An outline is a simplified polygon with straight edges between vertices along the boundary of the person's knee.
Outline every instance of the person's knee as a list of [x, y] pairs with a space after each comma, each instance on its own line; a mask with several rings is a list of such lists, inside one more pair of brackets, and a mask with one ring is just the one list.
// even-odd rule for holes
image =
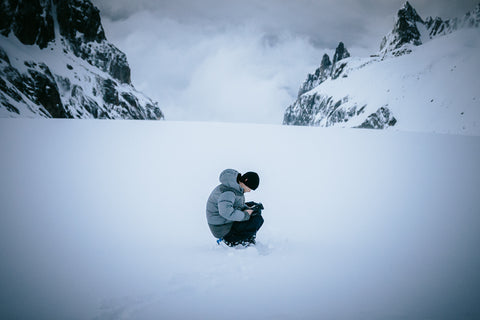
[[264, 221], [263, 217], [261, 215], [257, 215], [251, 218], [255, 219], [254, 220], [254, 225], [256, 226], [257, 230], [263, 225]]

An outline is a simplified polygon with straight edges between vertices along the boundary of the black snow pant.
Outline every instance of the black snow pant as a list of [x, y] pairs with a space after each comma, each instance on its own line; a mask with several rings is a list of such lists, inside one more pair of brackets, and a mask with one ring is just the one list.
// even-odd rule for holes
[[224, 236], [224, 240], [233, 243], [238, 242], [245, 241], [254, 237], [262, 225], [264, 221], [263, 217], [259, 214], [251, 216], [249, 220], [243, 221], [238, 221], [234, 222], [228, 234]]

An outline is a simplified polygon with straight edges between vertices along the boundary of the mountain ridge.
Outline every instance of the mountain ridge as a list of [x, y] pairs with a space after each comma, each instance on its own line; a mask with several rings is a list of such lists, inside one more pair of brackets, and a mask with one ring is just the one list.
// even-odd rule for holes
[[[333, 126], [361, 128], [386, 129], [393, 126], [399, 129], [420, 131], [429, 129], [438, 132], [453, 132], [461, 134], [480, 134], [480, 115], [476, 88], [473, 84], [480, 69], [479, 63], [471, 56], [480, 53], [477, 34], [480, 18], [480, 4], [461, 18], [446, 20], [430, 17], [424, 20], [407, 1], [398, 12], [393, 29], [383, 39], [378, 52], [367, 58], [348, 57], [344, 59], [326, 76], [314, 83], [310, 74], [301, 87], [296, 101], [285, 110], [283, 125]], [[437, 119], [438, 126], [434, 128], [428, 122], [432, 119]], [[456, 72], [460, 67], [465, 69], [464, 75]], [[464, 86], [455, 91], [452, 88], [460, 84]], [[427, 108], [433, 113], [428, 116], [424, 113]], [[425, 123], [423, 128], [420, 120], [420, 114]], [[385, 93], [377, 90], [385, 86]], [[405, 101], [402, 106], [399, 101]], [[406, 91], [407, 86], [412, 90]], [[428, 54], [425, 50], [432, 50]], [[465, 64], [468, 59], [470, 65]], [[474, 30], [469, 32], [461, 30]]]

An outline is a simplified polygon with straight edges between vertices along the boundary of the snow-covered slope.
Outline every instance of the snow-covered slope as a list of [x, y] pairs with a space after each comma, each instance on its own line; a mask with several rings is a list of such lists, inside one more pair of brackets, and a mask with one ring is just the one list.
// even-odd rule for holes
[[477, 83], [480, 72], [480, 29], [478, 28], [480, 19], [480, 4], [463, 18], [444, 21], [430, 18], [424, 22], [408, 2], [399, 12], [394, 29], [383, 40], [380, 52], [367, 58], [349, 57], [340, 61], [329, 77], [325, 78], [309, 91], [302, 93], [294, 103], [286, 109], [283, 124], [372, 128], [384, 128], [393, 127], [400, 130], [435, 132], [474, 135], [480, 135], [480, 97]]
[[[390, 319], [480, 319], [480, 273], [480, 196], [480, 137], [384, 131], [232, 124], [160, 122], [0, 119], [0, 318], [7, 319]], [[225, 168], [257, 171], [261, 176], [260, 188], [246, 196], [248, 200], [263, 202], [265, 223], [257, 236], [261, 247], [242, 250], [218, 247], [206, 224], [205, 207], [209, 193], [218, 183], [218, 175]], [[238, 139], [231, 136], [242, 132], [244, 147], [239, 154]]]
[[30, 117], [159, 119], [164, 117], [157, 104], [134, 88], [130, 81], [130, 71], [125, 54], [106, 40], [98, 10], [89, 0], [14, 0], [0, 2], [0, 92], [0, 117]]

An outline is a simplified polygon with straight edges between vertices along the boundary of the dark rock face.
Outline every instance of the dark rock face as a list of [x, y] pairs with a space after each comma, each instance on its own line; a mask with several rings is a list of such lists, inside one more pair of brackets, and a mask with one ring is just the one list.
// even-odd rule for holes
[[320, 84], [326, 80], [331, 72], [331, 68], [332, 64], [328, 55], [324, 53], [321, 63], [320, 67], [316, 69], [314, 73], [308, 75], [306, 81], [304, 82], [299, 90], [298, 97], [304, 93], [309, 91]]
[[379, 108], [376, 112], [368, 116], [368, 118], [359, 126], [357, 128], [380, 129], [384, 129], [388, 127], [393, 126], [398, 122], [393, 116], [390, 110], [385, 106]]
[[400, 9], [397, 15], [398, 19], [394, 29], [398, 34], [398, 41], [396, 44], [396, 49], [406, 43], [412, 43], [415, 45], [421, 45], [420, 37], [420, 33], [416, 25], [416, 22], [423, 23], [422, 19], [417, 13], [415, 9], [406, 1], [404, 8]]
[[30, 99], [38, 104], [43, 106], [53, 118], [73, 118], [62, 106], [58, 88], [54, 79], [48, 67], [44, 64], [36, 65], [34, 64], [28, 71], [30, 77], [23, 76], [23, 80], [26, 86], [26, 92], [31, 92]]
[[103, 79], [103, 84], [102, 89], [103, 99], [107, 104], [111, 104], [115, 105], [119, 104], [118, 92], [115, 89], [115, 83], [110, 79], [105, 79], [104, 81]]
[[15, 0], [9, 0], [0, 2], [0, 33], [6, 36], [12, 31], [23, 44], [30, 45], [36, 44], [41, 48], [45, 48], [49, 42], [54, 39], [54, 28], [53, 19], [51, 13], [51, 2], [47, 0], [31, 0], [27, 1]]
[[336, 49], [333, 59], [333, 63], [331, 62], [330, 57], [326, 54], [323, 55], [321, 63], [319, 68], [317, 68], [313, 74], [309, 74], [307, 78], [300, 88], [298, 93], [298, 97], [316, 87], [322, 83], [330, 77], [332, 77], [332, 79], [336, 79], [342, 72], [346, 64], [340, 65], [340, 68], [337, 67], [337, 62], [346, 58], [351, 57], [348, 51], [345, 47], [343, 42], [340, 42]]
[[131, 83], [130, 73], [131, 73], [125, 54], [112, 45], [107, 42], [101, 22], [99, 10], [89, 1], [79, 0], [54, 0], [56, 7], [57, 17], [61, 35], [67, 40], [74, 54], [111, 75], [116, 79], [123, 83]]
[[430, 17], [426, 19], [425, 24], [429, 30], [430, 37], [436, 36], [436, 35], [444, 33], [450, 26], [450, 25], [449, 21], [444, 22], [441, 18], [437, 17], [434, 19]]
[[428, 36], [432, 38], [450, 33], [461, 28], [476, 28], [480, 26], [480, 5], [479, 3], [473, 11], [466, 13], [465, 17], [445, 20], [445, 21], [438, 17], [434, 18], [430, 17], [424, 20], [420, 17], [412, 6], [407, 1], [404, 6], [398, 12], [396, 21], [393, 31], [383, 38], [380, 49], [383, 54], [390, 52], [395, 56], [403, 55], [412, 51], [405, 47], [406, 44], [411, 44], [417, 46], [422, 44], [421, 37], [418, 26], [423, 25], [428, 31]]
[[350, 57], [350, 53], [348, 51], [345, 47], [343, 42], [340, 42], [335, 51], [335, 53], [333, 59], [333, 65], [335, 66], [337, 62], [343, 59]]
[[[420, 37], [421, 36], [416, 23], [424, 24], [423, 20], [417, 13], [415, 9], [407, 1], [397, 14], [397, 19], [393, 30], [390, 34], [383, 38], [380, 48], [380, 51], [386, 52], [401, 49], [406, 44], [412, 44], [417, 46], [422, 44]], [[402, 52], [397, 54], [398, 55], [406, 52]]]
[[328, 55], [324, 54], [324, 56], [322, 58], [321, 64], [319, 69], [322, 70], [327, 70], [332, 64]]
[[[3, 78], [4, 77], [0, 77], [0, 105], [2, 105], [10, 112], [15, 113], [19, 115], [20, 111], [10, 102], [23, 102], [23, 98], [16, 90], [11, 88]], [[10, 67], [10, 62], [5, 52], [0, 48], [0, 69], [4, 74], [9, 76], [12, 81], [22, 84], [21, 80], [21, 76], [15, 69]]]
[[[346, 123], [351, 119], [365, 113], [366, 105], [359, 105], [355, 103], [346, 107], [346, 103], [350, 101], [348, 96], [340, 100], [334, 100], [333, 97], [314, 93], [313, 95], [303, 95], [292, 105], [287, 108], [284, 116], [283, 125], [317, 126], [328, 127], [341, 123]], [[383, 106], [374, 113], [369, 115], [363, 123], [355, 128], [384, 129], [395, 125], [397, 121], [387, 106]]]
[[480, 25], [480, 2], [472, 11], [467, 13], [461, 18], [456, 18], [445, 20], [445, 21], [438, 17], [435, 18], [429, 17], [425, 20], [425, 25], [428, 29], [430, 38], [433, 38], [437, 36], [444, 35], [448, 34], [458, 29], [463, 28], [478, 28]]
[[[157, 104], [138, 92], [131, 86], [130, 69], [125, 54], [106, 40], [98, 9], [88, 0], [1, 0], [0, 5], [0, 69], [0, 114], [3, 108], [12, 114], [21, 116], [25, 113], [47, 117], [64, 118], [99, 118], [160, 119], [164, 117]], [[17, 55], [14, 46], [2, 47], [2, 43], [10, 41], [6, 36], [15, 35], [24, 45], [37, 45], [52, 57], [46, 58], [51, 64], [40, 61], [25, 61], [24, 66], [17, 70], [11, 63]], [[63, 67], [57, 61], [65, 61]], [[55, 35], [56, 27], [59, 34]], [[25, 47], [27, 51], [32, 47]], [[98, 70], [104, 71], [106, 75]]]
[[74, 47], [74, 54], [85, 60], [89, 63], [110, 74], [114, 78], [118, 80], [122, 83], [131, 84], [130, 73], [130, 69], [127, 60], [126, 55], [111, 44], [105, 41], [104, 40], [101, 44], [87, 43], [81, 43], [79, 47]]
[[314, 118], [321, 106], [321, 103], [319, 103], [319, 97], [315, 94], [311, 95], [303, 95], [299, 97], [295, 103], [287, 108], [285, 112], [284, 116], [283, 125], [311, 125], [315, 122]]
[[[42, 106], [40, 110], [45, 116], [49, 116], [57, 118], [72, 118], [68, 111], [64, 109], [56, 82], [48, 66], [44, 64], [38, 64], [34, 62], [26, 62], [27, 73], [21, 74], [14, 68], [10, 64], [8, 60], [0, 61], [0, 75], [2, 79], [0, 87], [4, 101], [12, 106], [8, 101], [7, 96], [15, 101], [26, 103], [25, 99]], [[11, 83], [13, 86], [7, 86], [7, 83]], [[19, 114], [18, 108], [14, 111]]]
[[340, 100], [334, 100], [332, 96], [327, 96], [316, 93], [312, 95], [303, 95], [292, 105], [288, 107], [284, 115], [283, 125], [290, 125], [315, 126], [321, 126], [328, 127], [340, 123], [348, 122], [351, 118], [363, 113], [365, 106], [359, 106], [355, 104], [348, 108], [344, 108], [341, 106], [350, 100], [347, 96]]
[[[61, 34], [72, 43], [78, 45], [82, 42], [99, 42], [106, 40], [103, 28], [101, 24], [99, 11], [90, 1], [76, 0], [71, 0], [67, 1], [63, 0], [54, 0], [56, 8], [58, 24], [59, 24]], [[81, 38], [77, 37], [77, 32], [81, 34]]]
[[99, 11], [90, 1], [80, 0], [9, 0], [0, 2], [0, 33], [6, 36], [12, 31], [23, 44], [30, 45], [37, 44], [40, 48], [44, 48], [55, 38], [53, 13], [59, 26], [60, 33], [66, 41], [74, 54], [111, 75], [123, 83], [130, 83], [130, 69], [125, 54], [106, 41], [105, 34], [101, 22]]
[[322, 83], [330, 77], [332, 77], [332, 79], [336, 79], [342, 72], [345, 64], [341, 65], [338, 69], [337, 64], [338, 62], [346, 58], [351, 57], [348, 51], [345, 47], [343, 42], [340, 42], [336, 49], [333, 59], [333, 63], [331, 62], [330, 57], [326, 54], [323, 55], [322, 60], [320, 66], [313, 74], [309, 74], [307, 78], [300, 88], [298, 93], [298, 97], [316, 87]]

